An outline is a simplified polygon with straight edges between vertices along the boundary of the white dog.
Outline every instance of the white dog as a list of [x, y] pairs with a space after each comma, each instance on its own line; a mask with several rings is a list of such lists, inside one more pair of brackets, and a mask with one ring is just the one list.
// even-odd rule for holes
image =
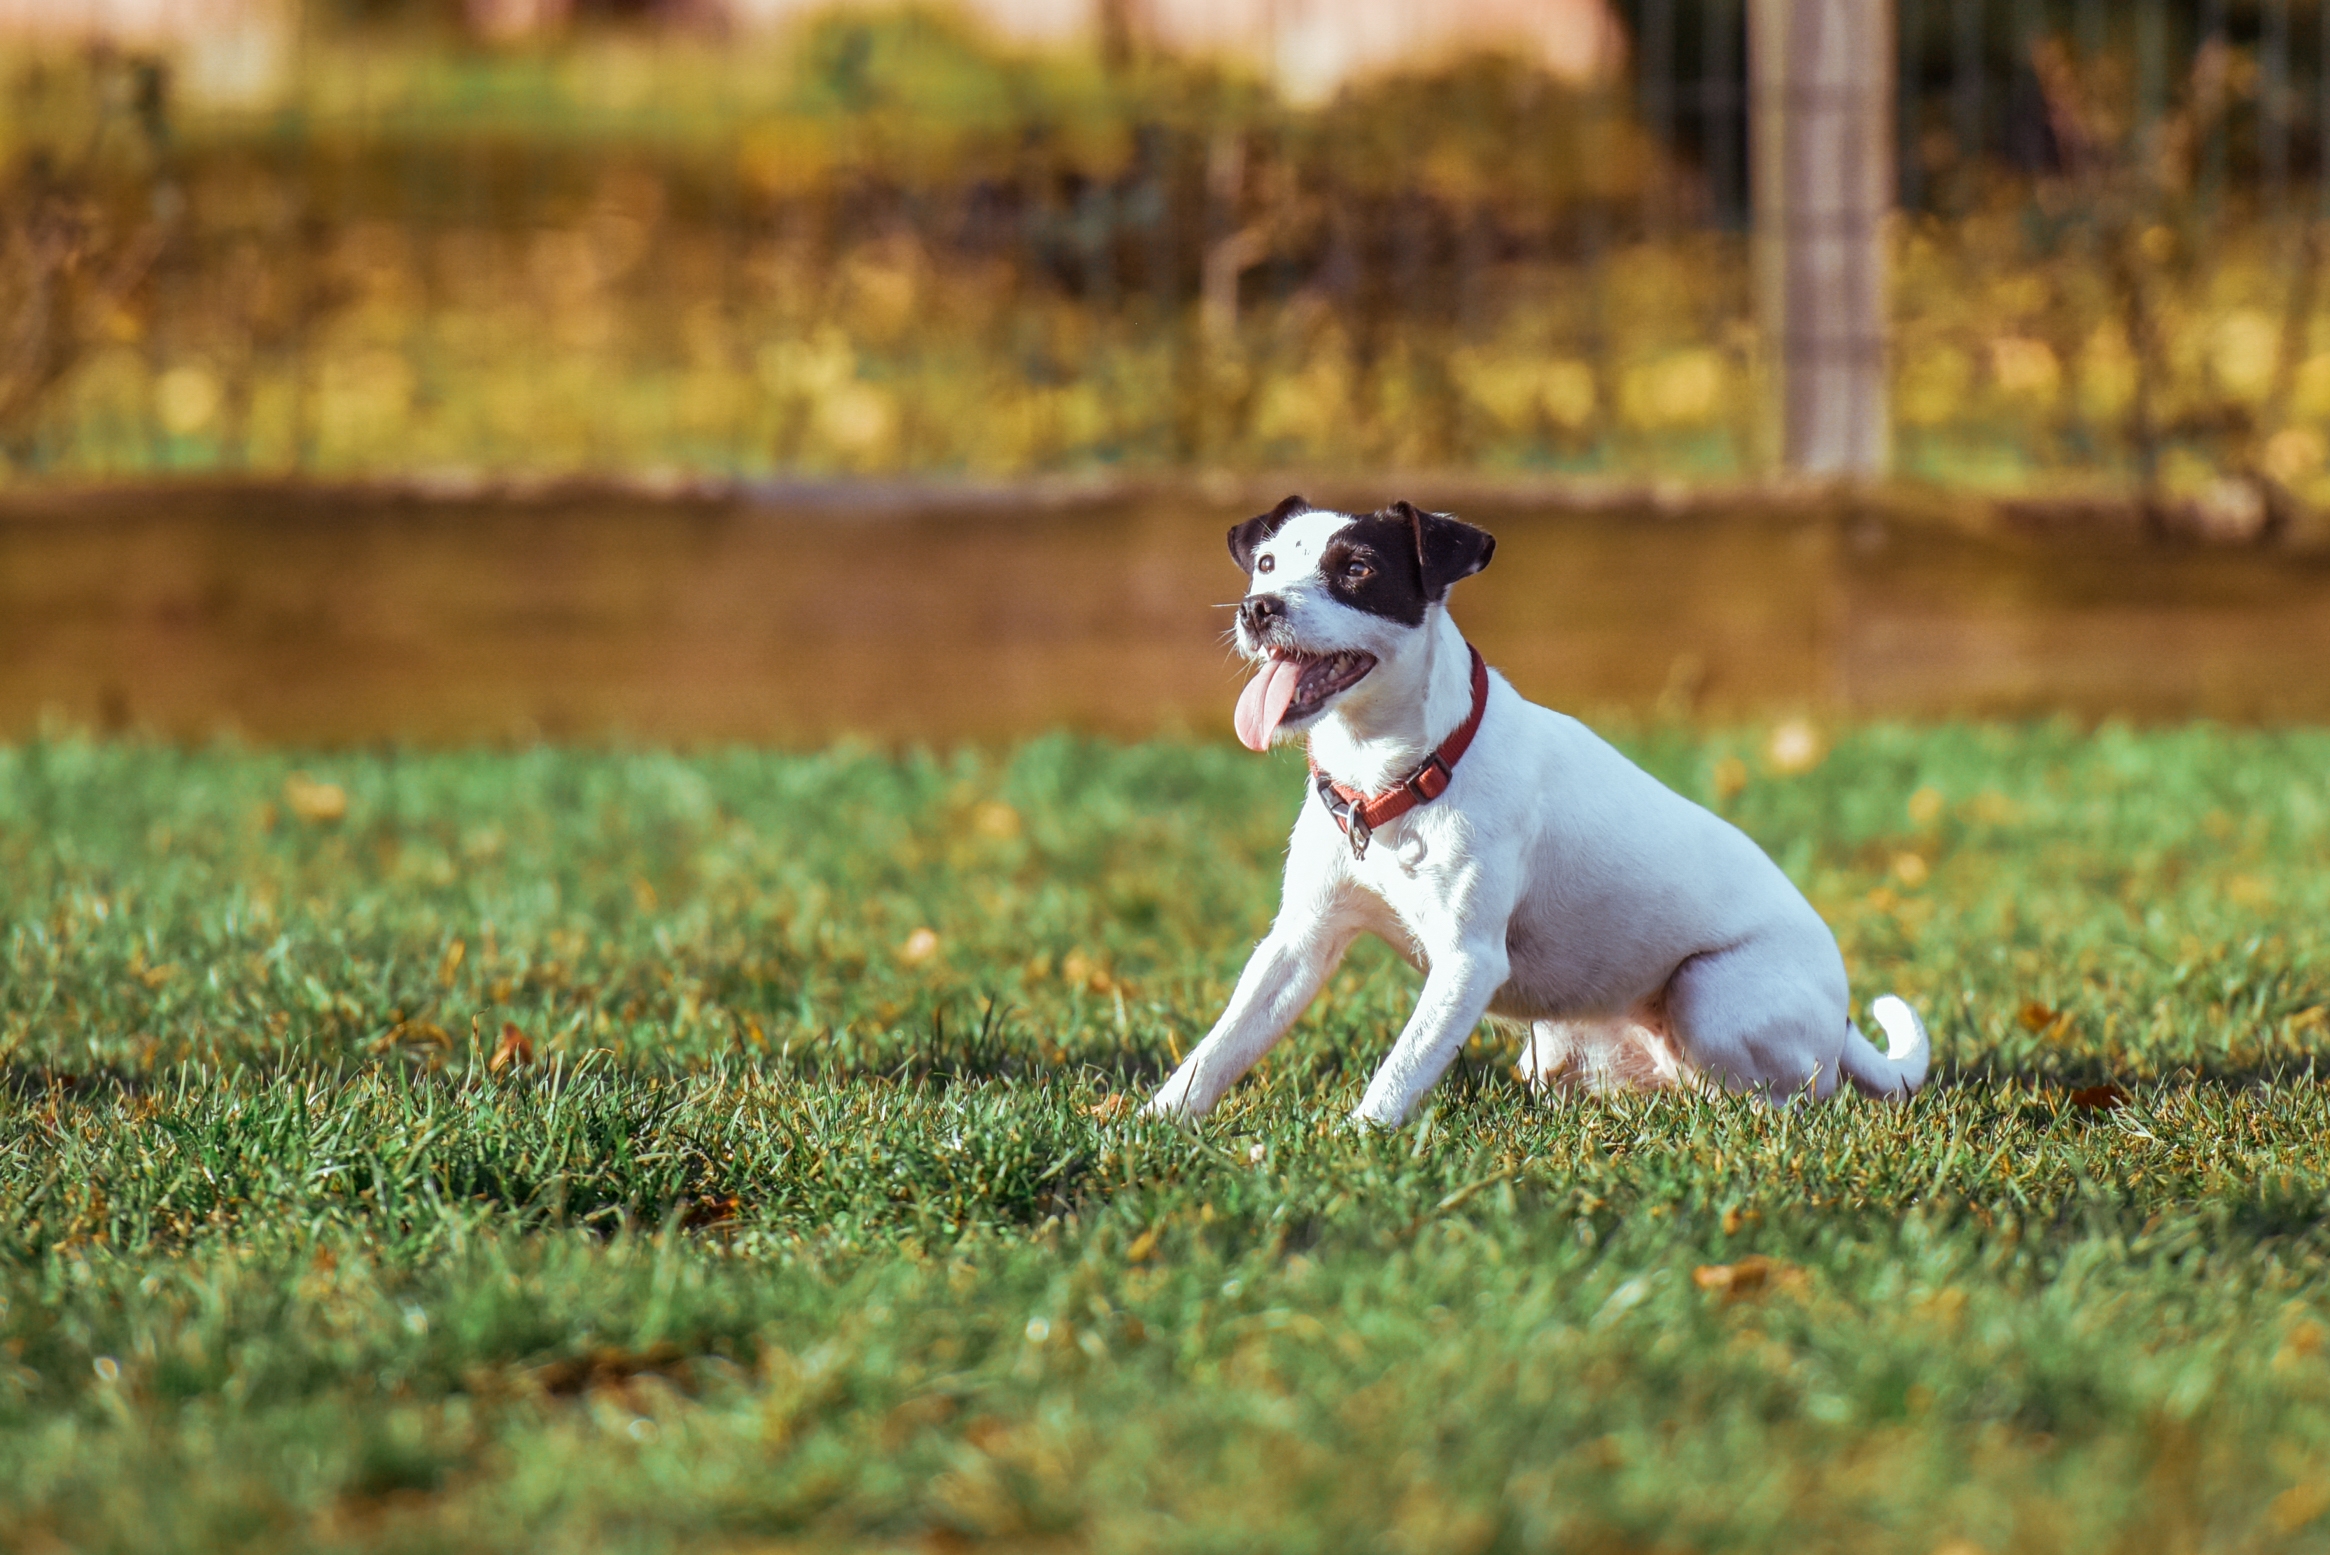
[[1201, 1116], [1289, 1029], [1363, 930], [1382, 937], [1427, 974], [1420, 1000], [1354, 1116], [1366, 1125], [1399, 1126], [1488, 1014], [1530, 1025], [1522, 1076], [1537, 1086], [1687, 1085], [1709, 1081], [1771, 1099], [1829, 1095], [1842, 1077], [1872, 1096], [1905, 1097], [1925, 1080], [1931, 1050], [1921, 1021], [1904, 1001], [1885, 995], [1869, 1009], [1891, 1047], [1881, 1055], [1851, 1023], [1845, 967], [1832, 933], [1782, 871], [1739, 829], [1660, 784], [1576, 720], [1528, 702], [1480, 662], [1445, 609], [1449, 587], [1488, 564], [1495, 542], [1484, 530], [1401, 503], [1367, 516], [1313, 509], [1296, 496], [1230, 532], [1230, 551], [1250, 577], [1235, 637], [1260, 670], [1240, 698], [1235, 722], [1242, 742], [1259, 752], [1281, 737], [1307, 737], [1318, 797], [1306, 800], [1292, 834], [1280, 913], [1215, 1026], [1149, 1102], [1153, 1113]]

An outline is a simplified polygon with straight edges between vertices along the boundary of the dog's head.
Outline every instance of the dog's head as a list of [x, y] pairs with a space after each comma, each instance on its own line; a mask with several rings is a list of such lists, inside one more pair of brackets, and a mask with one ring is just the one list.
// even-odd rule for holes
[[1423, 512], [1404, 500], [1366, 516], [1313, 508], [1300, 496], [1290, 496], [1270, 511], [1230, 530], [1230, 552], [1249, 576], [1249, 589], [1237, 612], [1237, 647], [1263, 667], [1240, 699], [1236, 723], [1241, 739], [1253, 749], [1264, 750], [1279, 731], [1298, 732], [1422, 640], [1453, 584], [1487, 566], [1496, 545], [1491, 534], [1444, 514]]

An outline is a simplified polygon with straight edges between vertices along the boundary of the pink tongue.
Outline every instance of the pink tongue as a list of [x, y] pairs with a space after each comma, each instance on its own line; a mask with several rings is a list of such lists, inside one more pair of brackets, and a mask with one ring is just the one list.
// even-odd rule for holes
[[1294, 697], [1302, 666], [1290, 660], [1274, 659], [1246, 685], [1239, 698], [1234, 716], [1234, 724], [1240, 741], [1252, 751], [1261, 752], [1268, 750], [1273, 735]]

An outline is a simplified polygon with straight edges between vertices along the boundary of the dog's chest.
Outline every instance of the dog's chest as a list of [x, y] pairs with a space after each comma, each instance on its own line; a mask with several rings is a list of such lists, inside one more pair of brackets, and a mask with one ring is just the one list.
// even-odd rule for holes
[[1377, 932], [1395, 924], [1399, 933], [1383, 933], [1386, 939], [1404, 939], [1422, 947], [1444, 943], [1462, 928], [1458, 886], [1467, 871], [1448, 826], [1432, 824], [1442, 817], [1413, 814], [1402, 817], [1373, 833], [1362, 855], [1353, 849], [1347, 856], [1350, 877], [1380, 909], [1382, 920]]

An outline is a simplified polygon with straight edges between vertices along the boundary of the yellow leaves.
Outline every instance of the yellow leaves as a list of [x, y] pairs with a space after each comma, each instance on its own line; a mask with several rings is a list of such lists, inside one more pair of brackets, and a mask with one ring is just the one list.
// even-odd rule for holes
[[1712, 349], [1697, 349], [1671, 353], [1626, 371], [1621, 380], [1619, 399], [1621, 415], [1631, 424], [1652, 430], [1702, 425], [1716, 417], [1723, 397], [1727, 377], [1724, 359]]
[[2330, 456], [2330, 444], [2320, 431], [2310, 426], [2293, 426], [2278, 431], [2267, 440], [2260, 457], [2261, 467], [2268, 476], [2286, 486], [2295, 486], [2321, 473]]
[[174, 436], [192, 436], [211, 424], [222, 400], [223, 390], [216, 376], [206, 364], [189, 362], [173, 367], [161, 374], [155, 385], [155, 413], [165, 431]]
[[1930, 426], [1945, 424], [1963, 413], [1974, 366], [1968, 355], [1951, 346], [1937, 344], [1906, 352], [1897, 387], [1898, 413], [1907, 425]]
[[1585, 361], [1469, 347], [1450, 353], [1449, 373], [1471, 401], [1507, 432], [1529, 432], [1540, 420], [1564, 431], [1585, 427], [1594, 418], [1598, 398], [1593, 368]]
[[2089, 337], [2078, 357], [2078, 402], [2081, 413], [2098, 420], [2110, 420], [2123, 414], [2134, 395], [2140, 366], [2123, 327], [2114, 321], [2099, 325]]
[[736, 159], [741, 180], [765, 196], [785, 196], [816, 188], [825, 181], [835, 156], [822, 122], [807, 118], [761, 125], [741, 136]]
[[1892, 875], [1906, 888], [1915, 889], [1926, 883], [1930, 874], [1930, 867], [1927, 861], [1921, 854], [1911, 851], [1904, 851], [1895, 854], [1891, 862]]
[[2262, 399], [2270, 389], [2279, 358], [2280, 328], [2276, 320], [2262, 309], [2251, 307], [2234, 310], [2218, 320], [2209, 335], [2208, 361], [2220, 385], [2234, 397], [2254, 402]]
[[1992, 376], [2000, 391], [2009, 398], [2041, 403], [2053, 398], [2059, 388], [2062, 376], [2060, 363], [2052, 347], [2043, 341], [2026, 337], [2008, 336], [1995, 339], [1990, 343], [1989, 353]]
[[1143, 1263], [1155, 1254], [1159, 1241], [1161, 1226], [1152, 1225], [1140, 1233], [1125, 1249], [1125, 1260], [1129, 1263]]
[[1122, 1093], [1116, 1093], [1104, 1097], [1082, 1109], [1086, 1115], [1104, 1123], [1116, 1121], [1132, 1113], [1134, 1102], [1130, 1096]]
[[457, 938], [448, 945], [441, 958], [437, 972], [437, 979], [441, 987], [451, 988], [466, 957], [467, 949], [465, 941]]
[[299, 819], [310, 824], [331, 824], [344, 819], [348, 809], [348, 796], [340, 784], [315, 779], [303, 771], [293, 771], [284, 781], [283, 796], [286, 807]]
[[2105, 1082], [2097, 1085], [2075, 1088], [2067, 1094], [2067, 1101], [2074, 1109], [2085, 1112], [2115, 1111], [2127, 1104], [2128, 1098], [2126, 1091], [2116, 1083]]

